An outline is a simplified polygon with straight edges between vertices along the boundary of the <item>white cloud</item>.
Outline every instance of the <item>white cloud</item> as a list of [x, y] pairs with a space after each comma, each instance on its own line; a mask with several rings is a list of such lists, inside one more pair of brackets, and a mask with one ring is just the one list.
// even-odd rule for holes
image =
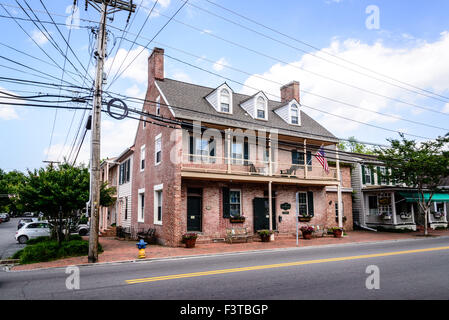
[[[0, 120], [12, 120], [19, 119], [19, 115], [17, 114], [16, 109], [12, 106], [10, 105], [0, 104]], [[21, 100], [14, 100], [6, 98], [4, 98], [8, 95], [2, 94], [0, 92], [0, 102], [3, 103], [12, 103], [10, 102], [18, 103], [25, 102]], [[10, 94], [14, 94], [14, 93], [5, 89], [1, 87], [0, 86], [0, 91]]]
[[187, 74], [183, 72], [180, 71], [173, 73], [172, 76], [173, 79], [185, 82], [192, 83], [192, 81], [188, 74]]
[[[366, 108], [370, 110], [391, 114], [418, 114], [421, 110], [377, 96], [327, 80], [299, 69], [303, 68], [337, 80], [376, 92], [380, 94], [420, 105], [424, 97], [361, 75], [314, 57], [309, 54], [302, 57], [300, 61], [295, 61], [288, 65], [277, 63], [264, 73], [260, 75], [254, 75], [245, 80], [245, 85], [260, 89], [272, 95], [280, 96], [279, 87], [280, 86], [256, 77], [259, 76], [285, 84], [293, 80], [300, 80], [301, 103], [335, 114], [351, 118], [362, 122], [377, 123], [393, 122], [397, 120], [362, 110], [357, 110], [305, 93], [306, 91]], [[449, 59], [445, 58], [449, 50], [449, 32], [443, 32], [438, 40], [432, 43], [422, 41], [416, 42], [415, 47], [404, 49], [395, 49], [387, 47], [380, 42], [370, 45], [357, 40], [351, 39], [344, 41], [333, 39], [329, 47], [314, 53], [318, 56], [344, 65], [344, 62], [323, 53], [327, 52], [391, 77], [441, 94], [449, 89]], [[317, 120], [337, 136], [345, 134], [360, 127], [362, 124], [353, 123], [303, 107], [304, 111]], [[349, 67], [364, 73], [369, 72], [350, 64]], [[243, 87], [244, 93], [253, 94], [254, 90]], [[372, 75], [378, 78], [382, 76]]]
[[35, 29], [34, 31], [33, 29], [31, 36], [34, 41], [36, 41], [37, 44], [42, 45], [46, 44], [48, 41], [49, 35], [46, 31], [45, 33]]
[[[105, 70], [108, 71], [112, 67], [112, 68], [108, 75], [108, 81], [111, 82], [113, 77], [117, 72], [120, 67], [121, 78], [126, 78], [134, 80], [141, 84], [147, 85], [148, 73], [148, 58], [150, 54], [148, 49], [141, 46], [129, 51], [128, 57], [127, 55], [128, 51], [125, 49], [119, 49], [114, 60], [114, 57], [108, 57], [105, 63]], [[112, 62], [114, 62], [113, 66]]]
[[449, 113], [449, 103], [446, 103], [442, 110], [442, 112]]
[[[101, 159], [114, 157], [118, 155], [127, 148], [133, 145], [138, 122], [132, 119], [127, 119], [120, 121], [111, 120], [108, 116], [103, 116], [102, 122], [101, 143]], [[85, 138], [84, 142], [77, 159], [77, 163], [83, 163], [87, 165], [90, 159], [90, 130]], [[47, 147], [44, 151], [44, 155], [49, 159], [57, 159], [61, 152], [62, 143], [52, 144], [50, 151]], [[62, 155], [68, 155], [72, 146], [66, 145], [63, 150]], [[61, 161], [64, 159], [58, 159]]]
[[215, 71], [219, 71], [223, 70], [224, 66], [230, 66], [230, 65], [224, 57], [223, 57], [214, 63], [213, 68]]

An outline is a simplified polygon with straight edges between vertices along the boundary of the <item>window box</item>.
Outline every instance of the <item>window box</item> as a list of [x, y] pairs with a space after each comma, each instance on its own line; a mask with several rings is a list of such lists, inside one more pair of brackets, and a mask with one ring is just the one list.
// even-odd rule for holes
[[298, 221], [301, 222], [309, 222], [312, 218], [312, 216], [298, 216]]
[[244, 223], [246, 218], [243, 216], [238, 216], [232, 217], [231, 215], [230, 219], [230, 223]]

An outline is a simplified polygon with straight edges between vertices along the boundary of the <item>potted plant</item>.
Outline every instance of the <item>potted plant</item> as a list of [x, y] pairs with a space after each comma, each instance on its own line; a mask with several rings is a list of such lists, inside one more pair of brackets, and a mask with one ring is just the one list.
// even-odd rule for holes
[[340, 227], [333, 227], [329, 229], [332, 231], [332, 232], [335, 238], [341, 238], [344, 231], [344, 229]]
[[314, 227], [310, 226], [301, 226], [300, 229], [303, 235], [303, 238], [309, 240], [312, 238], [312, 234], [315, 232]]
[[187, 233], [182, 236], [182, 242], [185, 243], [186, 248], [191, 248], [195, 247], [196, 241], [196, 240], [198, 236], [196, 233]]
[[267, 230], [259, 230], [258, 233], [260, 237], [262, 242], [270, 242], [271, 235], [273, 234], [273, 231]]
[[230, 218], [230, 222], [233, 223], [243, 223], [245, 222], [245, 218], [246, 217], [238, 215], [240, 216], [231, 216]]
[[310, 215], [299, 215], [298, 217], [298, 221], [301, 222], [309, 222], [312, 218], [314, 216]]

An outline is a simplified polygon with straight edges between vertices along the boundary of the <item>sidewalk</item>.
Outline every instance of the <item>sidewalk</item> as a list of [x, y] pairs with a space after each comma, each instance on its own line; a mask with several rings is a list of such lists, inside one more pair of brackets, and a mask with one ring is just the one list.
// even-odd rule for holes
[[[178, 247], [174, 248], [157, 245], [148, 245], [146, 251], [146, 258], [164, 258], [184, 256], [191, 256], [209, 254], [216, 254], [258, 250], [271, 249], [292, 248], [296, 247], [296, 238], [279, 238], [272, 242], [265, 243], [257, 241], [249, 243], [236, 243], [232, 244], [224, 243], [213, 243], [197, 244], [195, 248], [188, 249], [183, 247]], [[338, 239], [331, 236], [327, 236], [322, 238], [314, 238], [310, 240], [299, 239], [299, 247], [318, 246], [323, 245], [357, 243], [383, 241], [390, 240], [413, 239], [422, 239], [422, 232], [401, 233], [358, 231], [351, 231], [347, 236]], [[103, 247], [104, 251], [99, 257], [99, 262], [114, 262], [136, 260], [138, 253], [136, 246], [136, 241], [131, 241], [117, 240], [113, 238], [100, 238], [100, 242]], [[57, 267], [62, 267], [73, 265], [88, 264], [87, 257], [83, 256], [63, 259], [54, 261], [24, 265], [15, 266], [12, 271]], [[435, 236], [449, 236], [449, 230], [430, 230], [429, 234]]]

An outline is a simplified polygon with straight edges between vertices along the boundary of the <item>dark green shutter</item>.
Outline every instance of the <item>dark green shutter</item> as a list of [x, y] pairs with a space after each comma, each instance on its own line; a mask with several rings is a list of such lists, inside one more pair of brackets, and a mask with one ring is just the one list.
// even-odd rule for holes
[[210, 160], [211, 163], [215, 163], [215, 142], [214, 138], [211, 138], [209, 141], [209, 156], [211, 157]]
[[[245, 142], [244, 140], [244, 160], [249, 160], [249, 147], [247, 139]], [[245, 165], [248, 165], [248, 161], [244, 161]]]
[[377, 184], [380, 185], [381, 185], [382, 178], [382, 174], [379, 166], [377, 166]]
[[230, 199], [229, 188], [224, 188], [222, 189], [223, 197], [223, 218], [229, 218], [230, 216]]
[[371, 184], [373, 185], [375, 184], [374, 179], [374, 167], [372, 166], [370, 166], [371, 180]]
[[127, 181], [125, 182], [129, 182], [130, 180], [130, 159], [128, 159], [127, 164], [127, 168], [126, 177]]
[[298, 159], [298, 152], [296, 150], [292, 150], [292, 164], [299, 164]]
[[308, 202], [308, 215], [313, 216], [314, 216], [314, 207], [313, 196], [313, 192], [309, 191], [307, 192]]
[[365, 173], [365, 166], [363, 165], [361, 165], [362, 177], [362, 184], [366, 184]]

